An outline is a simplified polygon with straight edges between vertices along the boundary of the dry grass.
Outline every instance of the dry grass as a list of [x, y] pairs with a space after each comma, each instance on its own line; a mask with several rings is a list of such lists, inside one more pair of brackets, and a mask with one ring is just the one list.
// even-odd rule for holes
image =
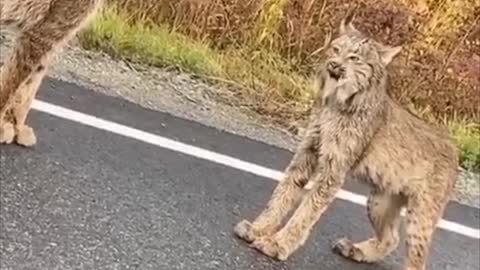
[[[197, 41], [207, 41], [214, 50], [227, 51], [240, 48], [246, 49], [250, 55], [258, 49], [280, 56], [293, 70], [305, 77], [310, 75], [318, 59], [310, 54], [321, 46], [327, 33], [333, 31], [350, 4], [358, 5], [356, 22], [362, 30], [387, 43], [396, 45], [403, 44], [405, 49], [393, 70], [398, 74], [392, 82], [392, 94], [404, 104], [412, 103], [425, 107], [430, 105], [432, 113], [439, 117], [457, 114], [479, 121], [480, 85], [480, 31], [472, 26], [479, 23], [480, 11], [480, 2], [476, 0], [338, 0], [289, 0], [213, 0], [209, 1], [193, 0], [109, 0], [111, 4], [119, 5], [135, 18], [145, 20], [158, 25], [164, 25]], [[283, 104], [284, 100], [278, 100], [277, 104]], [[279, 91], [286, 91], [273, 85]]]
[[325, 36], [334, 30], [351, 3], [357, 5], [356, 26], [379, 40], [394, 45], [403, 44], [404, 50], [390, 70], [396, 74], [391, 81], [391, 93], [404, 104], [413, 108], [422, 108], [423, 114], [434, 120], [449, 124], [467, 160], [462, 162], [469, 168], [480, 167], [480, 146], [475, 143], [480, 130], [468, 123], [480, 123], [480, 26], [480, 3], [476, 0], [338, 0], [334, 1], [294, 0], [209, 0], [108, 0], [110, 5], [81, 36], [82, 44], [87, 48], [105, 50], [113, 55], [157, 66], [173, 66], [222, 83], [231, 91], [225, 96], [229, 102], [248, 107], [282, 124], [288, 125], [304, 119], [312, 100], [312, 94], [309, 79], [319, 58], [311, 53], [323, 45]]

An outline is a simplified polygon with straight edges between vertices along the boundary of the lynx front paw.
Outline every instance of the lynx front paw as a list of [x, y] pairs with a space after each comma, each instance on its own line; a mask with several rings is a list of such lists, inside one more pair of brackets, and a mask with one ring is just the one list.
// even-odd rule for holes
[[23, 126], [23, 127], [17, 130], [17, 136], [16, 140], [17, 144], [18, 144], [25, 147], [30, 147], [36, 144], [36, 137], [34, 132], [32, 128], [27, 126]]
[[365, 256], [362, 251], [362, 250], [356, 247], [353, 242], [348, 239], [344, 238], [339, 240], [338, 240], [333, 247], [333, 251], [342, 256], [348, 259], [352, 260], [356, 262], [365, 262]]
[[10, 123], [6, 123], [2, 125], [4, 126], [0, 126], [0, 143], [3, 144], [10, 144], [14, 141], [15, 133], [14, 126]]
[[279, 241], [274, 237], [269, 236], [265, 236], [259, 238], [252, 243], [252, 246], [259, 251], [268, 256], [282, 261], [286, 260], [289, 257], [290, 253], [289, 253], [287, 248], [282, 245], [280, 241]]
[[236, 236], [244, 240], [249, 243], [253, 242], [258, 236], [255, 232], [252, 227], [252, 225], [249, 221], [245, 220], [244, 220], [240, 222], [234, 227], [234, 232]]

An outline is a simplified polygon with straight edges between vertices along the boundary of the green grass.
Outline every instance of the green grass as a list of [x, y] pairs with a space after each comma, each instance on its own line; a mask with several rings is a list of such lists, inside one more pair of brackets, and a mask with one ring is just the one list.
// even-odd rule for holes
[[451, 131], [452, 135], [457, 143], [458, 148], [460, 152], [460, 162], [463, 168], [472, 171], [480, 172], [480, 125], [476, 125], [465, 123], [457, 122], [453, 122], [448, 124]]
[[[153, 24], [140, 20], [133, 21], [127, 14], [113, 7], [108, 7], [96, 17], [92, 23], [80, 34], [80, 41], [82, 46], [87, 49], [104, 51], [113, 56], [139, 63], [161, 67], [170, 66], [208, 78], [215, 78], [215, 81], [236, 86], [231, 88], [236, 99], [234, 102], [239, 102], [262, 114], [270, 116], [286, 124], [290, 121], [304, 116], [306, 111], [310, 104], [312, 95], [309, 79], [295, 71], [293, 67], [281, 57], [266, 49], [256, 48], [245, 48], [217, 51], [211, 48], [206, 42], [196, 41], [184, 35], [171, 31], [166, 27]], [[461, 121], [447, 123], [456, 141], [461, 154], [461, 167], [473, 171], [480, 171], [480, 128]]]
[[152, 24], [147, 24], [141, 21], [130, 23], [128, 15], [112, 7], [106, 9], [98, 15], [86, 30], [81, 33], [81, 44], [84, 48], [102, 50], [107, 52], [115, 56], [120, 56], [132, 61], [144, 63], [150, 65], [162, 67], [167, 66], [174, 66], [180, 68], [184, 68], [192, 72], [201, 73], [205, 73], [213, 75], [220, 75], [222, 71], [221, 60], [221, 56], [210, 50], [208, 45], [200, 42], [193, 42], [185, 36], [172, 32], [165, 27]]

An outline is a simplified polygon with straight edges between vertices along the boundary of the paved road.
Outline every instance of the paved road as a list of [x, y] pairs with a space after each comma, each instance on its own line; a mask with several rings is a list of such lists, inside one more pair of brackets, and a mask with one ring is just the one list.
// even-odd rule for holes
[[[276, 183], [269, 179], [145, 143], [35, 111], [31, 115], [30, 121], [37, 131], [39, 142], [34, 149], [25, 149], [15, 146], [0, 146], [0, 242], [0, 269], [52, 269], [121, 269], [162, 270], [249, 269], [360, 270], [367, 269], [376, 270], [399, 269], [404, 246], [382, 263], [371, 265], [354, 264], [334, 255], [329, 248], [335, 239], [345, 236], [360, 240], [370, 233], [364, 207], [345, 201], [337, 200], [318, 225], [306, 245], [286, 262], [277, 262], [264, 257], [233, 237], [231, 232], [234, 224], [244, 217], [252, 218], [263, 206]], [[245, 160], [281, 171], [292, 154], [280, 149], [157, 112], [146, 110], [125, 101], [100, 95], [63, 82], [48, 80], [42, 87], [39, 99], [51, 103]], [[479, 240], [444, 230], [436, 230], [429, 270], [480, 270]], [[475, 209], [451, 203], [444, 218], [478, 229], [480, 222], [480, 212]], [[365, 189], [351, 184], [347, 189], [363, 194]]]

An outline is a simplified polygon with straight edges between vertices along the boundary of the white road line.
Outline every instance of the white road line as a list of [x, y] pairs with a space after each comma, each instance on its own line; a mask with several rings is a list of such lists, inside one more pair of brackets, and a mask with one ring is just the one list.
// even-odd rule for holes
[[[278, 181], [282, 179], [283, 173], [279, 171], [271, 169], [225, 155], [217, 153], [170, 139], [113, 122], [58, 106], [41, 101], [35, 100], [32, 106], [34, 109], [54, 116], [72, 121], [120, 135], [138, 140], [150, 144], [213, 162], [254, 174], [260, 176]], [[438, 227], [448, 231], [454, 232], [471, 238], [480, 239], [480, 229], [473, 228], [454, 222], [448, 221], [443, 219], [439, 222]], [[365, 196], [353, 193], [342, 189], [336, 196], [340, 199], [361, 205], [366, 205], [367, 198]]]

